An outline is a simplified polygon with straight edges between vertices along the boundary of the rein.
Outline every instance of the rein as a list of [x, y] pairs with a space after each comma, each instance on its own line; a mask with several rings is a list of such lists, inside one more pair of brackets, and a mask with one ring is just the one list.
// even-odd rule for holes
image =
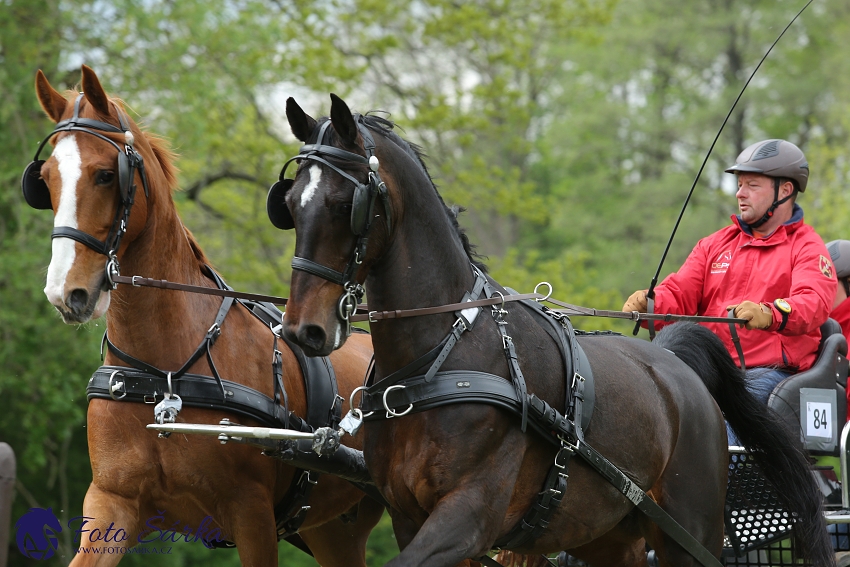
[[[350, 322], [376, 322], [384, 320], [430, 315], [533, 299], [539, 302], [545, 301], [563, 308], [554, 311], [565, 315], [625, 319], [638, 322], [648, 320], [667, 322], [684, 321], [702, 323], [746, 324], [748, 320], [731, 317], [694, 316], [670, 314], [653, 314], [603, 310], [579, 306], [563, 302], [535, 292], [533, 293], [495, 297], [471, 301], [461, 302], [431, 307], [386, 311], [368, 311], [368, 305], [362, 304], [358, 306], [358, 311], [367, 311], [367, 313], [350, 316]], [[127, 284], [137, 287], [150, 287], [264, 302], [280, 305], [285, 305], [289, 299], [284, 297], [197, 286], [138, 276], [125, 276], [115, 275], [112, 280], [117, 284]]]

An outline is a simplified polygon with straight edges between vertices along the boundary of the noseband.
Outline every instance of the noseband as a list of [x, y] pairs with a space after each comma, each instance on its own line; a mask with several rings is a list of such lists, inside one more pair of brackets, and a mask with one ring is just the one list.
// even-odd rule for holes
[[[97, 137], [109, 143], [118, 150], [118, 174], [121, 202], [116, 211], [112, 225], [106, 239], [102, 241], [87, 233], [76, 228], [67, 226], [54, 227], [50, 238], [69, 238], [81, 243], [98, 253], [108, 257], [105, 269], [108, 289], [114, 289], [118, 286], [112, 277], [119, 274], [119, 264], [116, 256], [121, 240], [127, 229], [127, 223], [134, 200], [136, 188], [134, 181], [135, 170], [139, 169], [146, 197], [150, 195], [142, 156], [133, 148], [134, 138], [121, 110], [116, 106], [120, 128], [101, 121], [79, 117], [79, 107], [84, 94], [80, 93], [74, 102], [74, 113], [72, 118], [58, 122], [54, 130], [40, 144], [33, 160], [26, 168], [22, 177], [22, 189], [26, 202], [35, 209], [52, 209], [52, 204], [48, 187], [40, 175], [41, 168], [46, 161], [39, 159], [39, 155], [46, 143], [58, 132], [74, 131], [83, 132]], [[125, 138], [123, 150], [115, 141], [94, 130], [115, 133], [123, 133]]]
[[[345, 337], [351, 334], [351, 319], [366, 290], [355, 279], [356, 272], [364, 258], [374, 215], [373, 209], [379, 195], [385, 208], [387, 231], [391, 230], [390, 208], [387, 189], [378, 172], [379, 162], [376, 156], [374, 140], [361, 115], [355, 114], [355, 119], [362, 139], [365, 156], [343, 150], [325, 143], [331, 121], [321, 124], [316, 143], [302, 146], [298, 155], [290, 159], [284, 164], [278, 180], [269, 191], [267, 206], [270, 219], [275, 226], [282, 229], [294, 229], [294, 222], [285, 202], [286, 194], [295, 182], [291, 179], [284, 179], [285, 171], [292, 161], [311, 160], [328, 167], [355, 185], [350, 222], [352, 231], [357, 237], [353, 252], [344, 270], [340, 272], [311, 260], [296, 256], [292, 260], [291, 268], [309, 273], [341, 286], [344, 291], [337, 303], [337, 316], [344, 325]], [[329, 158], [357, 164], [368, 164], [370, 170], [368, 179], [365, 184], [325, 159]]]

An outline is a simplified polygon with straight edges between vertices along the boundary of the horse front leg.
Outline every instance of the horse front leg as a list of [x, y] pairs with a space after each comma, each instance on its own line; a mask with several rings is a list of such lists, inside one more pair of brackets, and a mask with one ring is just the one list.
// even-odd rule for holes
[[453, 567], [457, 565], [471, 565], [467, 560], [479, 557], [487, 553], [499, 534], [512, 491], [510, 486], [501, 486], [495, 482], [473, 486], [463, 485], [442, 499], [438, 503], [414, 537], [398, 556], [389, 562], [385, 567]]
[[124, 556], [120, 553], [107, 553], [106, 549], [112, 547], [130, 548], [137, 544], [137, 534], [140, 528], [138, 501], [104, 490], [92, 482], [85, 496], [83, 507], [83, 517], [79, 524], [74, 527], [79, 531], [74, 537], [76, 547], [70, 567], [114, 567]]
[[318, 526], [299, 532], [302, 538], [312, 552], [317, 562], [324, 567], [366, 567], [365, 556], [367, 540], [371, 532], [380, 519], [385, 506], [367, 497], [361, 500], [356, 506], [356, 519], [352, 522], [345, 522], [339, 517]]

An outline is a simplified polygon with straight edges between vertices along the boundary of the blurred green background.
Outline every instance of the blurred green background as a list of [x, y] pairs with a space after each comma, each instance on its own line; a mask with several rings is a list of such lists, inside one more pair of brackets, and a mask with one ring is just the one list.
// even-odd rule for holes
[[[42, 68], [56, 89], [76, 87], [81, 62], [94, 68], [108, 92], [125, 100], [136, 121], [170, 140], [178, 153], [182, 191], [175, 196], [182, 216], [218, 269], [236, 289], [286, 295], [295, 236], [272, 229], [265, 215], [265, 191], [298, 146], [285, 121], [284, 100], [291, 95], [315, 117], [329, 112], [328, 92], [340, 94], [355, 111], [384, 110], [404, 129], [401, 135], [425, 148], [429, 166], [447, 203], [467, 208], [460, 221], [500, 282], [526, 293], [540, 280], [552, 282], [556, 299], [603, 309], [619, 309], [628, 293], [648, 286], [693, 178], [736, 94], [771, 42], [803, 4], [786, 0], [551, 0], [290, 1], [285, 0], [0, 0], [0, 437], [18, 453], [18, 478], [12, 524], [31, 506], [52, 507], [62, 519], [78, 516], [90, 477], [85, 434], [85, 383], [98, 364], [103, 320], [80, 327], [65, 326], [41, 292], [50, 255], [51, 214], [28, 209], [20, 195], [19, 176], [52, 126], [38, 106], [33, 87], [35, 71]], [[803, 147], [811, 165], [811, 185], [799, 202], [825, 241], [849, 237], [847, 188], [850, 171], [850, 2], [816, 0], [771, 54], [742, 99], [713, 152], [682, 223], [661, 276], [677, 268], [698, 239], [726, 224], [736, 209], [733, 178], [721, 172], [746, 145], [768, 137], [784, 137]], [[167, 557], [129, 556], [121, 564], [239, 565], [237, 553], [184, 543]], [[381, 565], [398, 551], [386, 516], [370, 540], [368, 564]], [[314, 566], [313, 560], [282, 543], [281, 565]], [[576, 319], [578, 327], [628, 330], [630, 326], [606, 320]], [[63, 539], [59, 556], [43, 564], [67, 564], [71, 542]], [[9, 565], [31, 564], [15, 548], [13, 531]]]

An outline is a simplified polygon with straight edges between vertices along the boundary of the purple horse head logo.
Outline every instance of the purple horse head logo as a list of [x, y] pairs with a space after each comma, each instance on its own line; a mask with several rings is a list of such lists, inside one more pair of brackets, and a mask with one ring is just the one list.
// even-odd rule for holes
[[51, 508], [46, 509], [40, 508], [32, 508], [14, 524], [17, 531], [16, 542], [21, 553], [30, 559], [41, 560], [48, 559], [54, 555], [58, 545], [58, 535], [62, 530], [61, 524], [53, 513]]

